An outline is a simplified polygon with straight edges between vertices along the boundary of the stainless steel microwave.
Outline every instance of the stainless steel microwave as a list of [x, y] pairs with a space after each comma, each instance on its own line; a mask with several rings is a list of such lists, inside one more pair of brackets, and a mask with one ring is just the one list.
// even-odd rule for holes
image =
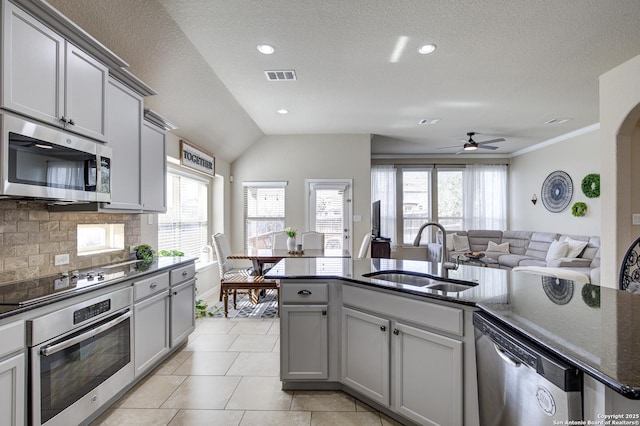
[[110, 202], [111, 172], [112, 149], [101, 144], [42, 124], [38, 124], [3, 112], [0, 120], [1, 130], [0, 151], [1, 165], [1, 179], [0, 198], [37, 199], [66, 203], [71, 202]]

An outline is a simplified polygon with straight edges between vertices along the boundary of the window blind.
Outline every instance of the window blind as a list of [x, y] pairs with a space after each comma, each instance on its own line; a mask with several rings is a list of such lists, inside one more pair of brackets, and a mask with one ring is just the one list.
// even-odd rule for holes
[[285, 225], [285, 186], [278, 183], [273, 183], [269, 185], [257, 183], [244, 184], [244, 208], [245, 230], [245, 249], [256, 249], [271, 248], [272, 235], [277, 232], [284, 231]]
[[175, 249], [184, 252], [186, 256], [199, 257], [203, 247], [207, 245], [208, 237], [208, 184], [205, 180], [196, 179], [180, 173], [169, 171], [167, 177], [167, 213], [158, 215], [158, 250], [170, 250]]

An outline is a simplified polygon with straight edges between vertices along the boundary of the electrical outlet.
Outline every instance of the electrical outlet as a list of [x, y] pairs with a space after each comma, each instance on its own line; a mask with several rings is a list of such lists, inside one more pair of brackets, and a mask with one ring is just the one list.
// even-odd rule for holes
[[130, 254], [133, 254], [135, 251], [135, 247], [137, 246], [133, 245], [130, 245]]
[[640, 225], [640, 214], [632, 214], [632, 225]]
[[65, 265], [69, 264], [69, 254], [60, 254], [54, 256], [54, 266], [58, 266]]

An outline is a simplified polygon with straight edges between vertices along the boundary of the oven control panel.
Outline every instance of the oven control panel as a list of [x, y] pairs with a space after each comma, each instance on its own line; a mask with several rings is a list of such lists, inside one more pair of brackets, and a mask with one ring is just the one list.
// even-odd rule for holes
[[75, 325], [97, 316], [103, 313], [110, 311], [111, 307], [111, 300], [107, 299], [83, 308], [73, 311], [73, 324]]

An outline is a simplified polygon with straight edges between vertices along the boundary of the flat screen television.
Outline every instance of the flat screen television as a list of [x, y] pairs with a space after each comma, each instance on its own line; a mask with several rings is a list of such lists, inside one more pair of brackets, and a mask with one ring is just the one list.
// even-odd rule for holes
[[378, 200], [372, 203], [371, 224], [372, 222], [372, 238], [381, 238], [381, 220], [380, 218], [381, 204], [380, 200]]

